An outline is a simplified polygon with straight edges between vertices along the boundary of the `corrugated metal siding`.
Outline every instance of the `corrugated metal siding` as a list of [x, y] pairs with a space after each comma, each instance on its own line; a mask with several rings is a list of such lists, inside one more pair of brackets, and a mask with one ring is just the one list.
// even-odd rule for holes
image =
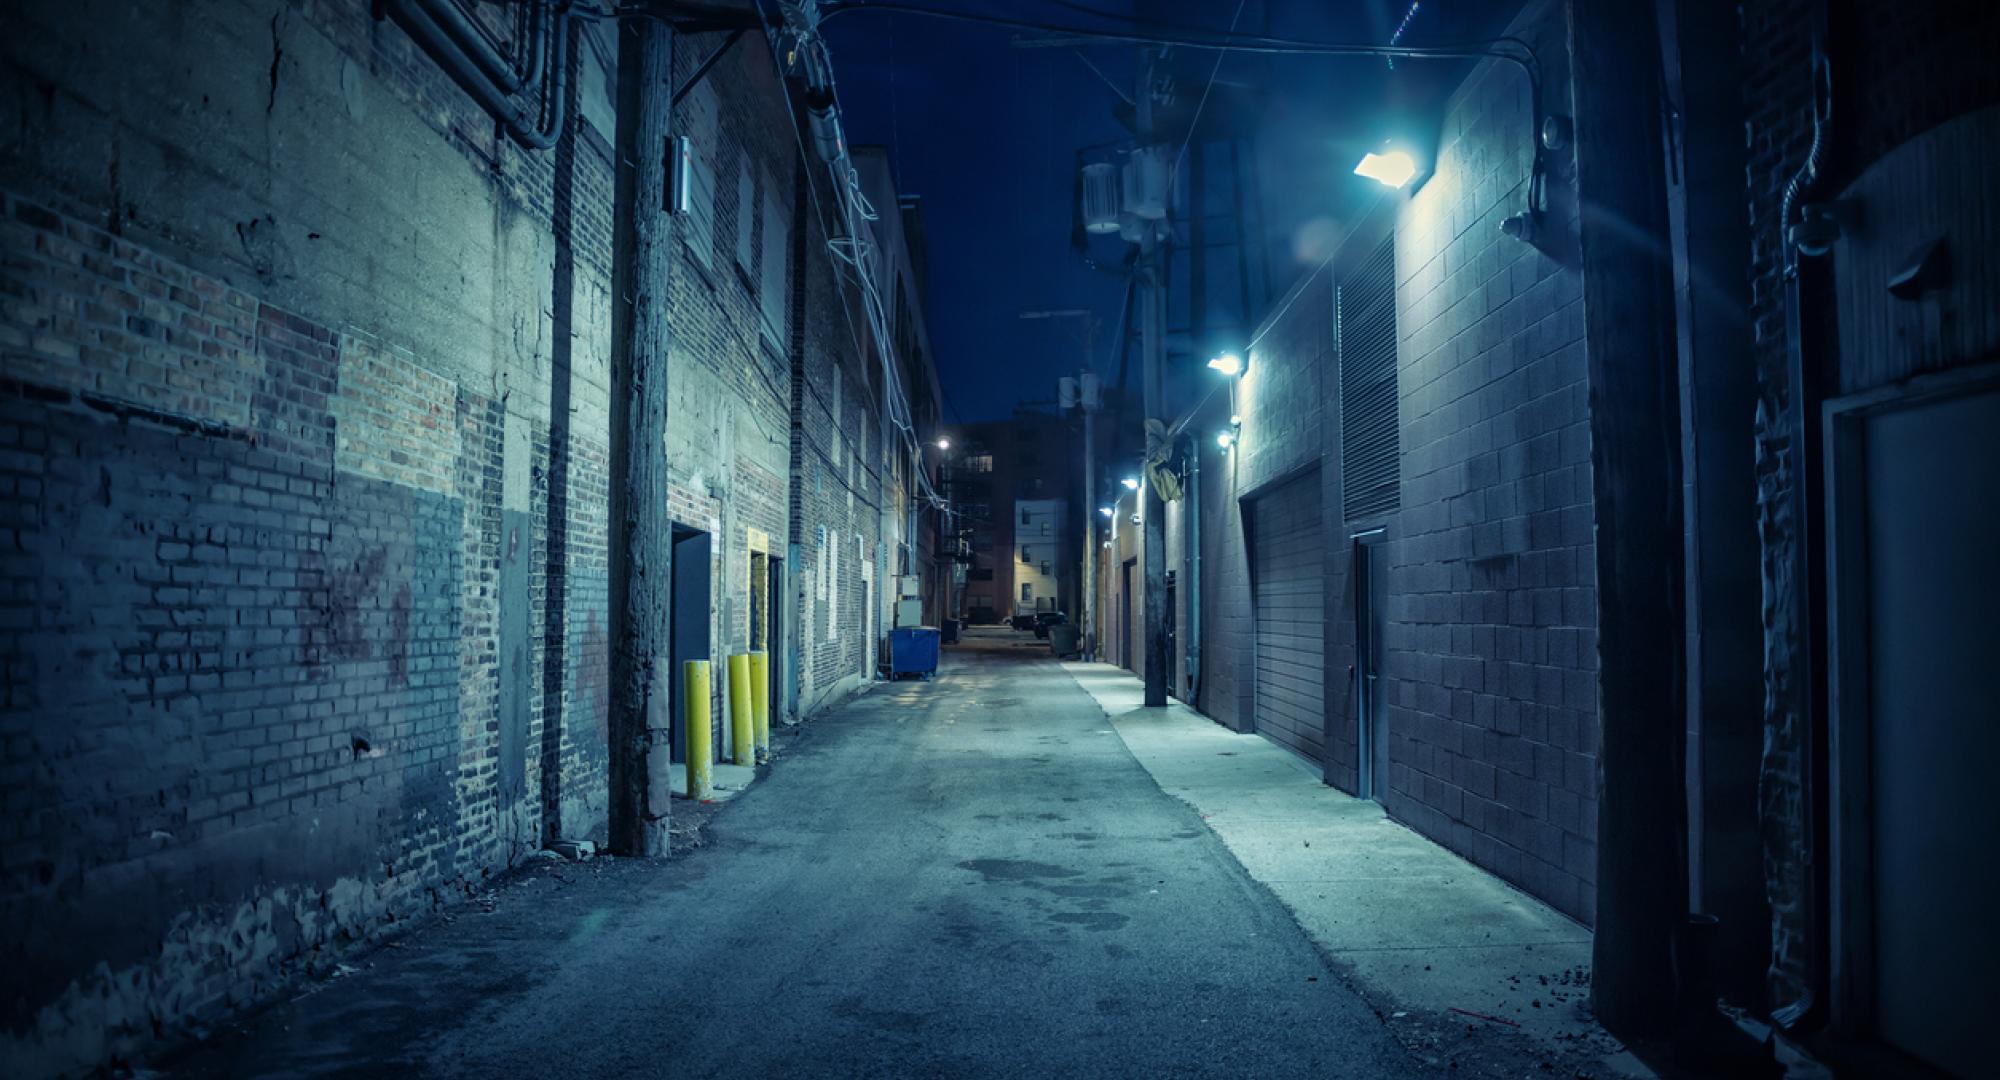
[[1255, 728], [1259, 732], [1316, 762], [1322, 761], [1325, 707], [1324, 676], [1325, 605], [1323, 583], [1325, 548], [1320, 521], [1320, 478], [1315, 470], [1253, 500], [1250, 507], [1255, 635]]
[[1340, 346], [1343, 508], [1344, 520], [1353, 522], [1397, 509], [1400, 505], [1396, 319], [1394, 288], [1394, 236], [1385, 239], [1354, 272], [1342, 280], [1337, 291], [1337, 330]]

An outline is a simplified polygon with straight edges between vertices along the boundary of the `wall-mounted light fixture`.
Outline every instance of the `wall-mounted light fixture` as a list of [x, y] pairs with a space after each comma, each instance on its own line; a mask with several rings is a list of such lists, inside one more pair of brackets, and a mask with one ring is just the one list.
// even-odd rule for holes
[[1224, 431], [1217, 434], [1216, 441], [1219, 447], [1226, 451], [1231, 448], [1235, 441], [1235, 434], [1231, 431]]
[[939, 438], [936, 442], [937, 449], [941, 451], [948, 451], [950, 447], [950, 440], [947, 438]]
[[1385, 148], [1381, 153], [1368, 152], [1354, 168], [1355, 174], [1375, 181], [1393, 189], [1403, 189], [1418, 175], [1419, 169], [1415, 159], [1408, 151]]
[[1217, 356], [1208, 361], [1207, 366], [1227, 377], [1236, 377], [1241, 375], [1245, 369], [1243, 360], [1239, 355], [1232, 353], [1227, 353]]
[[1135, 477], [1126, 477], [1121, 480], [1121, 484], [1128, 490], [1137, 491], [1140, 485], [1140, 481]]
[[1099, 512], [1104, 516], [1108, 518], [1115, 516], [1115, 509], [1110, 506], [1104, 506], [1099, 508]]

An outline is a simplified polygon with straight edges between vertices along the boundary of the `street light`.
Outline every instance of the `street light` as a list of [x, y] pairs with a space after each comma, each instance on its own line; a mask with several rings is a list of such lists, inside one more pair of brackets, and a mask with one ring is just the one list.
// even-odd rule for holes
[[1238, 377], [1244, 372], [1244, 365], [1241, 357], [1232, 353], [1225, 353], [1209, 360], [1207, 366], [1227, 377]]
[[941, 451], [948, 451], [950, 447], [950, 439], [941, 437], [936, 442], [936, 447]]
[[1354, 170], [1355, 174], [1375, 181], [1393, 189], [1400, 189], [1408, 185], [1418, 172], [1418, 167], [1414, 158], [1407, 151], [1387, 149], [1380, 153], [1366, 153]]

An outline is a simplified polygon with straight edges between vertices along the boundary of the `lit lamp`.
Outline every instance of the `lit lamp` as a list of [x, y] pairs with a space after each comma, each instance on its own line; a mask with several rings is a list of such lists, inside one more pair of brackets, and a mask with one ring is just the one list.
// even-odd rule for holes
[[1417, 162], [1407, 151], [1386, 148], [1382, 153], [1366, 153], [1354, 170], [1355, 174], [1375, 181], [1393, 189], [1400, 189], [1408, 185], [1418, 172]]
[[1238, 377], [1244, 372], [1244, 364], [1241, 357], [1232, 353], [1225, 353], [1209, 360], [1207, 366], [1227, 377]]
[[1225, 450], [1230, 449], [1235, 440], [1235, 434], [1231, 431], [1224, 431], [1217, 434], [1216, 441], [1219, 447]]
[[936, 442], [936, 447], [941, 451], [948, 451], [950, 447], [950, 442], [948, 438], [939, 438]]
[[1121, 480], [1121, 484], [1128, 490], [1137, 491], [1140, 485], [1139, 480], [1135, 477], [1126, 477]]
[[1104, 506], [1099, 508], [1099, 512], [1107, 518], [1115, 516], [1115, 509], [1110, 506]]

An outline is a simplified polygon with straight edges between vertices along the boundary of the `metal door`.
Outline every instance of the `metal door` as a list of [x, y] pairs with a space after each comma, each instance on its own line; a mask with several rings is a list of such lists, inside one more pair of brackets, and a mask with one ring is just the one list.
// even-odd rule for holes
[[1319, 478], [1316, 470], [1289, 481], [1250, 503], [1255, 643], [1255, 730], [1316, 763], [1323, 763], [1325, 713], [1324, 588], [1325, 549], [1320, 521]]
[[1380, 544], [1380, 530], [1355, 537], [1352, 587], [1355, 598], [1356, 644], [1354, 673], [1356, 696], [1357, 795], [1380, 802], [1388, 787], [1388, 748], [1385, 697], [1382, 678], [1384, 627], [1387, 599], [1387, 579]]

